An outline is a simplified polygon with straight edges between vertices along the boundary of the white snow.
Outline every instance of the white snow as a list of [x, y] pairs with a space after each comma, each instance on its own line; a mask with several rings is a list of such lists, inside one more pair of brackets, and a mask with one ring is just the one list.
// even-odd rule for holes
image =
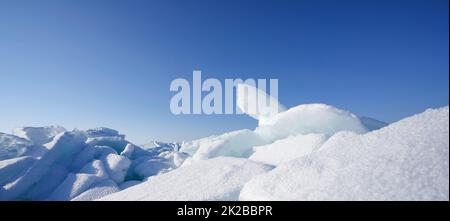
[[120, 191], [120, 189], [113, 180], [105, 180], [103, 181], [98, 183], [88, 190], [87, 190], [78, 196], [72, 199], [72, 201], [90, 201], [99, 199], [107, 195]]
[[1, 133], [0, 134], [0, 161], [8, 159], [22, 156], [23, 154], [33, 146], [32, 142], [26, 139], [22, 138], [12, 135]]
[[80, 173], [75, 174], [73, 173], [69, 173], [66, 178], [53, 192], [48, 199], [51, 200], [69, 200], [77, 196], [85, 191], [90, 187], [95, 184], [108, 178], [108, 175], [106, 171], [103, 163], [99, 160], [94, 160], [81, 169]]
[[246, 130], [240, 130], [227, 133], [218, 136], [214, 136], [192, 141], [186, 143], [181, 147], [181, 151], [192, 154], [192, 158], [187, 160], [186, 164], [191, 161], [195, 160], [193, 161], [208, 159], [220, 156], [247, 157], [251, 155], [253, 146], [266, 144], [268, 142], [262, 137], [250, 130], [244, 129]]
[[305, 104], [294, 107], [271, 118], [266, 121], [265, 125], [259, 126], [254, 131], [262, 136], [270, 138], [274, 140], [284, 138], [293, 135], [301, 134], [318, 133], [324, 134], [329, 136], [341, 131], [352, 131], [358, 133], [364, 133], [368, 131], [357, 116], [347, 111], [323, 104]]
[[0, 198], [3, 199], [15, 199], [13, 198], [26, 199], [31, 198], [36, 199], [48, 194], [65, 178], [67, 167], [71, 160], [83, 147], [84, 142], [86, 138], [80, 133], [76, 131], [72, 132], [65, 132], [58, 135], [54, 138], [52, 142], [45, 144], [45, 145], [48, 150], [45, 155], [34, 163], [16, 180], [3, 186], [5, 191], [0, 193]]
[[212, 136], [184, 143], [180, 150], [193, 156], [186, 160], [184, 164], [188, 164], [195, 161], [213, 158], [219, 156], [223, 156], [242, 157], [247, 158], [253, 154], [253, 147], [270, 144], [278, 140], [297, 135], [315, 133], [322, 134], [329, 136], [340, 131], [352, 131], [358, 133], [366, 133], [368, 130], [361, 122], [357, 116], [349, 112], [324, 104], [308, 104], [297, 106], [280, 113], [265, 121], [264, 125], [260, 125], [254, 130], [247, 129], [234, 131], [216, 136]]
[[281, 165], [269, 173], [256, 177], [245, 185], [240, 195], [240, 200], [444, 200], [449, 201], [449, 107], [434, 110], [428, 110], [421, 114], [408, 118], [376, 131], [361, 135], [349, 132], [338, 133], [332, 137], [317, 151]]
[[277, 165], [294, 159], [308, 154], [312, 152], [323, 144], [326, 140], [328, 136], [321, 134], [309, 134], [305, 135], [299, 134], [294, 136], [290, 136], [286, 138], [278, 140], [273, 143], [266, 145], [261, 146], [257, 146], [253, 148], [255, 152], [251, 155], [249, 159], [260, 162], [272, 165]]
[[[22, 156], [24, 157], [19, 157], [0, 161], [0, 186], [2, 186], [17, 179], [25, 170], [27, 168], [35, 162], [35, 159], [31, 157], [27, 156]], [[0, 191], [0, 195], [1, 193], [3, 191]]]
[[133, 168], [134, 172], [134, 176], [133, 177], [143, 178], [148, 177], [169, 171], [171, 167], [170, 163], [165, 160], [164, 158], [148, 156], [144, 156], [139, 158], [135, 160]]
[[13, 129], [13, 135], [32, 141], [35, 145], [42, 145], [51, 141], [53, 137], [60, 133], [67, 131], [63, 127], [59, 126], [47, 126], [45, 127], [27, 127], [17, 128]]
[[132, 158], [135, 147], [133, 144], [127, 144], [123, 151], [119, 154], [123, 156], [124, 156], [128, 158]]
[[[115, 130], [101, 127], [83, 131], [76, 130], [68, 131], [59, 126], [41, 127], [27, 127], [14, 129], [14, 135], [0, 133], [0, 200], [227, 200], [449, 200], [449, 107], [431, 110], [389, 125], [371, 118], [359, 117], [352, 113], [324, 104], [304, 104], [286, 110], [275, 98], [268, 95], [263, 91], [248, 85], [239, 85], [237, 94], [238, 106], [246, 113], [258, 120], [258, 125], [254, 130], [244, 129], [182, 143], [164, 143], [155, 141], [145, 145], [135, 145], [126, 140], [124, 135]], [[254, 112], [250, 107], [256, 99], [266, 102], [270, 101], [269, 112]]]
[[129, 180], [131, 181], [127, 181], [119, 185], [119, 187], [121, 190], [126, 189], [128, 188], [136, 185], [142, 183], [142, 181], [136, 180]]
[[109, 195], [101, 199], [109, 201], [114, 200], [175, 200], [179, 201], [188, 200], [237, 200], [241, 189], [244, 184], [253, 177], [261, 174], [271, 169], [272, 167], [245, 159], [226, 157], [219, 157], [213, 159], [201, 161], [195, 163], [188, 166], [182, 167], [165, 174], [152, 177], [147, 181], [114, 194]]
[[106, 157], [102, 158], [103, 161], [106, 169], [108, 172], [111, 179], [117, 183], [121, 183], [125, 180], [125, 176], [131, 163], [131, 161], [126, 157], [114, 154], [108, 154]]

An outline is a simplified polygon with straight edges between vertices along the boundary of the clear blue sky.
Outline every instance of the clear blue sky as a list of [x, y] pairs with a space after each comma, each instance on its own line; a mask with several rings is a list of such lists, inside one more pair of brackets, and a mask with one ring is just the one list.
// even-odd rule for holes
[[44, 1], [0, 0], [0, 131], [9, 133], [12, 127], [31, 125], [35, 126], [59, 124], [69, 129], [76, 128], [84, 129], [100, 126], [115, 128], [139, 144], [154, 139], [166, 141], [191, 139], [243, 128], [253, 128], [257, 123], [250, 117], [233, 115], [211, 116], [173, 116], [169, 108], [169, 100], [174, 93], [169, 91], [170, 81], [180, 77], [191, 79], [193, 69], [202, 69], [204, 77], [224, 78], [279, 78], [279, 101], [289, 107], [304, 103], [325, 103], [349, 110], [357, 114], [392, 122], [429, 108], [448, 105], [449, 95], [449, 27], [448, 0], [398, 1], [393, 0], [359, 1], [328, 1], [316, 0], [294, 1], [120, 1], [109, 0]]

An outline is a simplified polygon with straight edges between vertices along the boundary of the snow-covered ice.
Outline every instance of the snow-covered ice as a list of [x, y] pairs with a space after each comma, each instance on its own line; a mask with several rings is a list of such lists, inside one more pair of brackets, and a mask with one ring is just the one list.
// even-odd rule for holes
[[208, 159], [220, 156], [243, 157], [248, 157], [252, 154], [253, 150], [252, 151], [253, 146], [262, 145], [271, 141], [267, 140], [263, 137], [251, 130], [245, 129], [243, 130], [234, 131], [217, 136], [213, 136], [189, 142], [184, 143], [182, 147], [181, 146], [181, 151], [192, 154], [192, 157], [187, 160], [184, 164], [187, 164], [193, 161]]
[[[172, 144], [159, 143], [149, 151], [127, 141], [124, 136], [109, 128], [97, 128], [85, 131], [74, 130], [68, 132], [59, 127], [50, 127], [30, 127], [15, 129], [15, 135], [0, 134], [0, 152], [3, 159], [0, 162], [0, 200], [93, 200], [136, 184], [155, 174], [161, 174], [177, 167], [183, 162], [188, 154], [178, 153], [179, 147]], [[142, 171], [132, 166], [134, 161], [143, 161], [144, 157], [158, 159], [158, 164], [152, 168], [153, 173], [138, 173]], [[134, 176], [137, 172], [140, 176]]]
[[449, 200], [449, 108], [432, 109], [389, 125], [375, 119], [358, 116], [348, 111], [324, 104], [304, 104], [287, 109], [274, 98], [258, 90], [248, 93], [249, 97], [263, 97], [266, 101], [271, 100], [269, 108], [273, 110], [270, 114], [255, 113], [248, 109], [251, 99], [241, 97], [251, 87], [241, 85], [238, 89], [238, 106], [246, 113], [259, 121], [255, 129], [243, 129], [181, 143], [164, 143], [155, 141], [144, 145], [137, 145], [128, 141], [124, 135], [115, 130], [102, 127], [82, 131], [78, 130], [67, 131], [59, 126], [37, 127], [26, 127], [14, 129], [12, 134], [0, 133], [0, 200], [226, 200]]
[[259, 126], [255, 129], [255, 133], [265, 137], [271, 138], [273, 140], [281, 139], [293, 135], [301, 134], [318, 133], [328, 135], [332, 135], [340, 131], [352, 131], [358, 133], [364, 133], [369, 130], [364, 126], [359, 118], [354, 114], [344, 110], [342, 110], [332, 106], [323, 104], [305, 104], [303, 105], [299, 105], [284, 112], [282, 112], [267, 120], [264, 125]]
[[290, 136], [286, 138], [278, 140], [273, 143], [266, 145], [261, 146], [257, 146], [253, 148], [254, 152], [249, 159], [260, 162], [272, 165], [277, 165], [311, 153], [318, 148], [327, 140], [327, 136], [322, 134], [309, 134], [305, 135], [299, 134], [294, 136]]
[[90, 201], [102, 198], [103, 197], [114, 193], [120, 191], [120, 189], [114, 181], [110, 180], [105, 180], [101, 182], [100, 182], [93, 186], [88, 190], [87, 190], [71, 200], [75, 201]]
[[102, 158], [102, 159], [108, 172], [110, 178], [117, 183], [121, 183], [124, 181], [125, 177], [126, 174], [131, 163], [131, 162], [127, 157], [118, 155], [116, 154], [109, 154]]
[[234, 131], [220, 135], [208, 137], [184, 143], [180, 150], [187, 153], [191, 154], [191, 157], [185, 161], [185, 165], [194, 161], [208, 159], [220, 156], [243, 157], [247, 158], [253, 154], [253, 147], [267, 145], [279, 140], [292, 136], [303, 135], [314, 133], [330, 136], [340, 131], [352, 131], [356, 133], [364, 133], [369, 131], [362, 123], [357, 116], [349, 112], [324, 104], [310, 104], [306, 105], [300, 105], [278, 114], [269, 119], [266, 119], [265, 123], [252, 130], [247, 129]]
[[317, 151], [281, 165], [269, 173], [255, 178], [245, 185], [240, 195], [240, 200], [449, 200], [449, 106], [435, 110], [428, 110], [423, 113], [403, 120], [381, 129], [362, 135], [349, 132], [341, 132], [332, 137]]
[[247, 159], [226, 157], [218, 157], [213, 159], [196, 162], [188, 166], [182, 167], [162, 175], [151, 177], [144, 183], [136, 185], [114, 194], [106, 196], [101, 200], [131, 200], [135, 201], [144, 200], [175, 200], [179, 201], [190, 200], [237, 200], [241, 189], [244, 184], [253, 177], [269, 171], [273, 167], [266, 165], [257, 163]]
[[22, 155], [30, 149], [31, 149], [33, 145], [32, 142], [26, 139], [12, 135], [1, 133], [0, 134], [0, 160], [3, 160], [22, 156]]

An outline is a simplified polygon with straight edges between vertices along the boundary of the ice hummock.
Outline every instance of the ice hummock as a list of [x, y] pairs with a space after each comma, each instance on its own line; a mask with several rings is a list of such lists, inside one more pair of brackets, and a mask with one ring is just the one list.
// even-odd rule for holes
[[28, 127], [14, 128], [13, 131], [13, 135], [26, 139], [30, 141], [35, 145], [42, 145], [49, 142], [53, 139], [53, 137], [67, 130], [65, 128], [60, 126], [54, 125], [55, 126], [35, 127]]
[[253, 147], [258, 146], [268, 145], [279, 140], [285, 139], [291, 136], [298, 136], [312, 133], [321, 134], [328, 137], [340, 131], [351, 131], [357, 133], [365, 133], [369, 131], [355, 114], [324, 104], [305, 104], [291, 108], [286, 111], [279, 113], [271, 118], [266, 120], [264, 124], [259, 126], [252, 130], [247, 129], [229, 132], [221, 135], [213, 136], [183, 143], [180, 150], [191, 154], [191, 156], [185, 163], [189, 163], [193, 161], [208, 159], [220, 156], [242, 157], [247, 158], [254, 153]]
[[32, 142], [26, 139], [12, 135], [8, 134], [0, 133], [0, 161], [8, 159], [22, 156], [23, 154], [31, 149], [33, 145]]
[[[0, 152], [3, 158], [0, 163], [0, 200], [93, 200], [131, 186], [146, 179], [150, 176], [167, 172], [179, 166], [185, 158], [187, 154], [179, 153], [173, 144], [165, 144], [160, 142], [158, 147], [155, 147], [148, 151], [127, 141], [124, 136], [114, 130], [107, 128], [97, 128], [84, 131], [75, 130], [71, 131], [64, 131], [59, 127], [31, 127], [15, 129], [15, 134], [24, 138], [12, 135], [0, 134]], [[150, 158], [158, 161], [152, 165], [152, 172], [143, 173], [141, 167], [147, 170], [145, 162]], [[40, 147], [39, 151], [33, 151], [36, 147]]]
[[44, 127], [25, 127], [17, 128], [13, 129], [12, 134], [8, 134], [0, 133], [0, 160], [8, 159], [16, 157], [25, 156], [31, 156], [38, 157], [42, 155], [47, 150], [43, 145], [48, 142], [49, 142], [58, 134], [65, 131], [64, 127], [58, 126], [48, 126]]
[[[270, 148], [264, 148], [267, 150], [255, 153], [254, 147], [271, 145], [276, 146], [275, 142], [305, 135], [312, 134], [317, 134], [318, 136], [329, 137], [338, 132], [343, 131], [351, 131], [360, 134], [383, 127], [386, 123], [369, 118], [360, 119], [356, 114], [325, 104], [303, 104], [287, 109], [274, 98], [263, 91], [249, 85], [241, 84], [238, 87], [237, 102], [240, 109], [245, 113], [258, 120], [258, 126], [252, 130], [246, 129], [229, 132], [183, 143], [180, 150], [191, 155], [183, 164], [187, 165], [195, 161], [209, 159], [220, 156], [247, 158], [256, 153], [259, 157]], [[279, 151], [274, 155], [269, 157], [277, 157], [282, 160], [301, 156], [304, 149], [300, 147], [289, 146], [285, 151]], [[248, 109], [248, 107], [254, 106], [258, 97], [262, 97], [267, 100], [270, 100], [269, 104], [270, 114], [261, 114]], [[270, 159], [263, 162], [279, 163], [274, 159]], [[289, 155], [288, 152], [298, 154]], [[305, 149], [312, 148], [306, 145]]]

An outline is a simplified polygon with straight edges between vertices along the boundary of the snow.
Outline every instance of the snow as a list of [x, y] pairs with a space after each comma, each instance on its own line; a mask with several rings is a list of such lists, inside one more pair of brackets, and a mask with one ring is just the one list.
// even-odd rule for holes
[[99, 199], [107, 195], [120, 191], [120, 189], [113, 180], [105, 180], [103, 181], [98, 183], [88, 190], [87, 190], [78, 196], [72, 199], [72, 201], [90, 201]]
[[376, 131], [361, 135], [350, 132], [341, 132], [332, 137], [317, 151], [310, 154], [282, 164], [269, 173], [256, 177], [245, 185], [240, 195], [240, 200], [444, 200], [449, 201], [449, 106], [435, 110], [428, 110], [421, 114], [405, 119]]
[[[14, 129], [14, 135], [0, 133], [0, 200], [227, 200], [449, 200], [449, 107], [430, 110], [389, 125], [375, 119], [357, 116], [353, 113], [323, 104], [304, 104], [287, 109], [263, 91], [248, 85], [239, 85], [238, 90], [238, 105], [245, 113], [258, 120], [258, 126], [252, 130], [242, 129], [182, 143], [166, 143], [154, 141], [144, 145], [136, 145], [128, 141], [124, 135], [113, 129], [102, 127], [82, 131], [78, 130], [68, 131], [59, 126], [39, 127], [26, 127]], [[254, 105], [252, 98], [271, 101], [267, 112], [252, 112], [249, 106]], [[246, 98], [245, 91], [251, 91]]]
[[108, 175], [103, 164], [101, 160], [95, 160], [81, 169], [80, 173], [75, 174], [73, 173], [69, 173], [65, 180], [55, 189], [48, 199], [51, 200], [69, 200], [77, 196], [88, 189], [92, 185], [104, 180], [108, 178]]
[[26, 139], [22, 138], [12, 135], [1, 133], [0, 134], [0, 161], [3, 160], [9, 159], [22, 156], [25, 152], [33, 146], [32, 142]]
[[[124, 150], [123, 154], [130, 154], [131, 156], [132, 162], [128, 171], [127, 176], [126, 174], [127, 179], [137, 179], [141, 180], [151, 176], [167, 172], [172, 170], [180, 166], [188, 156], [189, 154], [178, 151], [180, 145], [172, 143], [159, 143], [151, 148], [143, 149], [137, 146], [131, 147], [131, 146]], [[131, 148], [133, 149], [131, 154]]]
[[123, 136], [108, 136], [104, 137], [91, 137], [87, 139], [86, 143], [91, 146], [107, 146], [113, 149], [117, 152], [119, 153], [122, 152], [129, 143], [129, 142], [124, 139]]
[[123, 139], [125, 138], [125, 136], [120, 134], [119, 133], [119, 132], [113, 129], [108, 128], [104, 127], [97, 127], [99, 128], [90, 129], [86, 130], [86, 136], [90, 138], [101, 137], [119, 137]]
[[264, 124], [259, 126], [254, 130], [247, 129], [234, 131], [220, 135], [208, 137], [184, 143], [181, 147], [180, 151], [188, 153], [192, 156], [183, 163], [187, 165], [194, 161], [209, 159], [220, 156], [227, 156], [247, 158], [253, 154], [253, 147], [270, 144], [278, 140], [284, 139], [291, 136], [296, 136], [300, 134], [305, 134], [315, 133], [330, 136], [340, 131], [352, 131], [358, 133], [364, 133], [368, 131], [357, 116], [349, 112], [324, 104], [307, 104], [297, 106], [276, 115], [269, 119], [266, 119]]
[[257, 146], [253, 148], [255, 152], [251, 155], [249, 159], [260, 162], [272, 165], [277, 165], [294, 159], [308, 154], [312, 152], [318, 148], [327, 140], [327, 136], [322, 134], [309, 134], [305, 135], [299, 134], [295, 136], [290, 136], [286, 138], [278, 140], [273, 143], [266, 145], [261, 146]]
[[49, 151], [44, 156], [29, 167], [23, 175], [16, 180], [4, 186], [5, 191], [0, 194], [0, 198], [5, 199], [23, 198], [27, 199], [29, 197], [33, 198], [35, 197], [39, 198], [43, 194], [49, 193], [52, 189], [56, 187], [60, 179], [63, 179], [62, 174], [65, 173], [66, 167], [76, 153], [80, 151], [83, 147], [84, 142], [86, 138], [80, 133], [75, 131], [73, 132], [63, 132], [55, 137], [52, 142], [45, 144], [45, 146]]
[[301, 134], [318, 133], [324, 134], [330, 136], [340, 131], [352, 131], [358, 133], [366, 133], [368, 130], [362, 123], [357, 116], [347, 111], [343, 110], [324, 104], [304, 104], [291, 108], [284, 112], [278, 114], [266, 121], [264, 125], [260, 126], [255, 129], [255, 133], [259, 134], [262, 136], [270, 138], [273, 140], [280, 139], [293, 135]]
[[142, 183], [142, 181], [136, 180], [131, 180], [127, 181], [119, 185], [119, 187], [122, 191], [123, 190], [136, 185]]
[[58, 134], [66, 131], [64, 127], [58, 126], [47, 126], [45, 127], [27, 127], [17, 128], [13, 129], [13, 135], [32, 141], [34, 145], [42, 145], [51, 141], [53, 137], [54, 137]]
[[188, 166], [182, 167], [165, 174], [152, 177], [147, 181], [114, 194], [109, 195], [101, 199], [109, 201], [116, 200], [174, 200], [178, 201], [189, 200], [237, 200], [241, 189], [244, 184], [253, 177], [269, 171], [272, 167], [245, 159], [226, 157], [218, 157], [216, 158], [197, 162]]
[[133, 144], [127, 144], [123, 151], [119, 154], [123, 156], [124, 156], [128, 158], [132, 158], [135, 147]]
[[131, 163], [131, 161], [126, 157], [114, 154], [108, 154], [106, 157], [102, 158], [102, 159], [111, 179], [117, 183], [121, 183], [125, 180], [125, 176]]
[[[158, 141], [158, 146], [146, 150], [127, 141], [124, 136], [114, 130], [106, 128], [97, 128], [85, 131], [76, 130], [58, 133], [61, 127], [28, 127], [15, 130], [18, 135], [22, 134], [26, 139], [12, 135], [0, 134], [0, 150], [9, 153], [4, 155], [6, 159], [0, 160], [0, 200], [92, 200], [120, 190], [119, 186], [126, 188], [141, 182], [151, 176], [167, 172], [181, 165], [188, 154], [178, 152], [179, 145], [175, 143], [165, 144]], [[135, 176], [136, 170], [132, 167], [133, 163], [153, 160], [159, 161], [153, 168], [145, 168], [146, 164], [142, 164], [140, 171], [152, 171], [152, 173], [141, 173], [139, 177]], [[121, 151], [121, 155], [117, 154]]]
[[359, 117], [364, 126], [370, 130], [370, 131], [375, 130], [377, 130], [384, 127], [388, 125], [387, 123], [381, 121], [368, 117]]
[[19, 157], [11, 159], [0, 161], [0, 186], [2, 186], [18, 178], [24, 171], [24, 170], [35, 162], [35, 159], [31, 157], [27, 156], [22, 156], [24, 157]]

